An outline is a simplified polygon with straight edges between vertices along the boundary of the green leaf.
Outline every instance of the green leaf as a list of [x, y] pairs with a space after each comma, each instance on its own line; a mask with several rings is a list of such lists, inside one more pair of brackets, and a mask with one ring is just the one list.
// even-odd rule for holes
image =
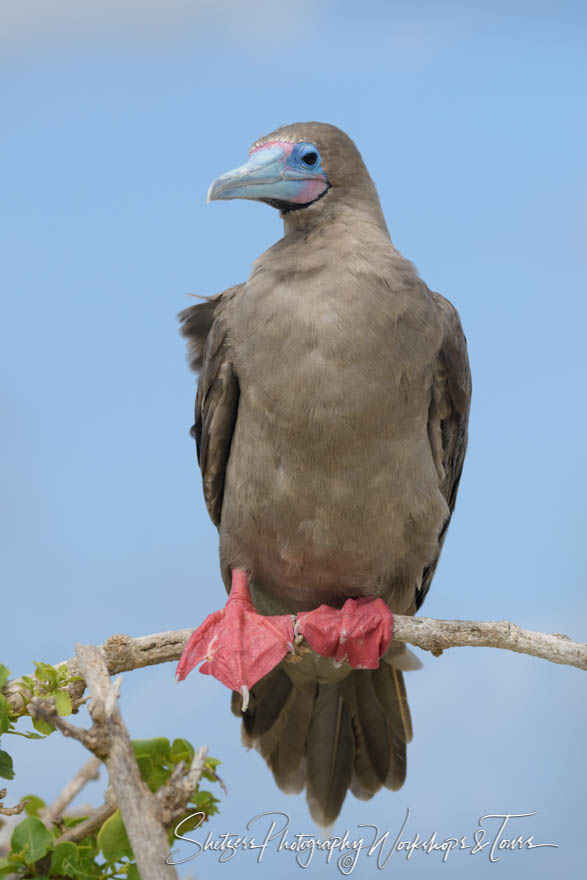
[[141, 880], [139, 872], [137, 867], [134, 863], [129, 866], [127, 876], [127, 880]]
[[23, 683], [29, 690], [34, 691], [35, 689], [35, 683], [32, 677], [25, 675], [23, 675], [18, 681]]
[[190, 804], [194, 804], [197, 810], [204, 812], [207, 818], [217, 813], [219, 800], [213, 796], [209, 791], [197, 791], [190, 799]]
[[16, 826], [11, 837], [11, 848], [17, 853], [22, 853], [26, 865], [32, 865], [50, 851], [53, 845], [53, 837], [43, 823], [38, 818], [30, 816]]
[[34, 794], [30, 794], [21, 799], [27, 801], [25, 811], [28, 816], [38, 816], [39, 812], [46, 806], [46, 802]]
[[42, 735], [36, 734], [30, 731], [24, 731], [10, 730], [7, 732], [11, 735], [21, 736], [28, 739], [42, 740], [46, 738], [46, 737]]
[[152, 760], [148, 757], [137, 757], [137, 762], [142, 779], [146, 782], [150, 776], [153, 771], [153, 764]]
[[6, 699], [4, 695], [0, 693], [0, 734], [5, 733], [9, 730], [11, 726], [11, 722], [8, 704]]
[[79, 843], [77, 847], [81, 867], [92, 877], [95, 873], [101, 874], [101, 870], [94, 860], [100, 851], [97, 843], [83, 844]]
[[75, 880], [103, 876], [104, 865], [99, 865], [93, 860], [98, 850], [87, 846], [81, 846], [70, 842], [56, 844], [52, 857], [49, 873], [50, 877], [56, 876], [61, 877], [75, 878]]
[[35, 662], [35, 677], [40, 681], [47, 684], [53, 688], [57, 683], [57, 672], [51, 665], [40, 662]]
[[10, 873], [14, 873], [15, 869], [14, 863], [3, 857], [0, 857], [0, 877]]
[[98, 835], [98, 843], [104, 857], [108, 863], [113, 864], [125, 857], [130, 858], [134, 858], [132, 850], [122, 818], [118, 809], [102, 826]]
[[181, 761], [185, 761], [188, 767], [191, 765], [195, 752], [193, 746], [186, 740], [182, 738], [178, 738], [173, 741], [171, 747], [170, 758], [173, 763], [177, 764]]
[[168, 779], [171, 775], [171, 769], [154, 763], [149, 757], [139, 757], [137, 760], [138, 767], [142, 778], [152, 792], [157, 791]]
[[59, 875], [71, 878], [79, 877], [79, 871], [78, 871], [80, 859], [78, 847], [72, 842], [64, 842], [56, 845], [52, 855], [51, 863], [49, 875]]
[[215, 758], [209, 757], [205, 762], [203, 771], [202, 776], [210, 781], [217, 782], [216, 772], [216, 768], [221, 762], [220, 760]]
[[89, 817], [86, 815], [84, 816], [66, 816], [62, 817], [62, 821], [65, 827], [69, 828], [74, 827], [87, 819]]
[[175, 830], [180, 827], [181, 835], [197, 827], [207, 820], [206, 816], [202, 817], [202, 811], [197, 811], [191, 807], [189, 811], [182, 816], [177, 817], [169, 828], [167, 835], [170, 846], [173, 847], [177, 842]]
[[0, 691], [2, 691], [10, 675], [10, 671], [7, 667], [0, 663]]
[[0, 750], [0, 777], [11, 781], [14, 777], [13, 762], [11, 757], [6, 751]]
[[32, 723], [35, 729], [40, 733], [47, 735], [51, 734], [56, 729], [50, 723], [38, 718], [33, 718]]
[[72, 703], [68, 691], [62, 690], [55, 693], [56, 708], [59, 716], [66, 716], [72, 713]]
[[168, 739], [160, 737], [146, 740], [133, 740], [131, 744], [136, 757], [150, 757], [155, 763], [160, 764], [166, 762], [170, 756], [170, 744]]

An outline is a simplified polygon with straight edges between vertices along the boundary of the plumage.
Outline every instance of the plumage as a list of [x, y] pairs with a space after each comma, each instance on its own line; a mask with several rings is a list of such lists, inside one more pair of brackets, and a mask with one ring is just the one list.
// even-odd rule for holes
[[308, 735], [306, 777], [308, 803], [313, 816], [320, 825], [328, 827], [337, 817], [351, 782], [355, 744], [350, 714], [340, 686], [336, 683], [319, 684]]
[[[456, 310], [446, 299], [428, 289], [412, 264], [400, 255], [391, 242], [375, 188], [353, 141], [333, 126], [309, 122], [279, 129], [254, 144], [249, 164], [211, 185], [211, 197], [257, 198], [280, 207], [286, 234], [254, 263], [249, 280], [185, 310], [181, 316], [193, 367], [200, 371], [194, 428], [207, 508], [219, 530], [221, 570], [228, 591], [233, 568], [248, 571], [254, 605], [261, 614], [293, 614], [325, 604], [339, 609], [347, 598], [382, 597], [393, 613], [413, 614], [423, 603], [435, 570], [454, 506], [465, 453], [471, 387], [465, 339]], [[328, 825], [336, 817], [348, 788], [361, 797], [371, 797], [381, 785], [397, 789], [406, 777], [406, 744], [413, 735], [401, 669], [414, 668], [407, 651], [394, 642], [376, 671], [355, 670], [310, 653], [298, 664], [284, 662], [253, 689], [249, 708], [244, 714], [245, 741], [261, 750], [281, 788], [297, 791], [304, 781], [313, 818]], [[280, 163], [287, 169], [275, 185], [268, 178]], [[301, 163], [314, 157], [318, 155], [310, 174]], [[233, 711], [240, 709], [240, 695], [233, 699]]]

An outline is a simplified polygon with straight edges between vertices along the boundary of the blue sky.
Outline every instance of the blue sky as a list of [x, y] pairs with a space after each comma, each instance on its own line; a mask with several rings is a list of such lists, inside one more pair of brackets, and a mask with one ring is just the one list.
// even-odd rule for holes
[[[449, 297], [459, 310], [468, 339], [474, 387], [469, 451], [456, 512], [424, 614], [438, 618], [509, 619], [525, 627], [587, 640], [584, 558], [586, 434], [584, 349], [587, 211], [585, 6], [577, 2], [378, 2], [257, 3], [126, 0], [79, 4], [58, 0], [45, 8], [25, 0], [0, 8], [0, 97], [2, 109], [2, 410], [2, 660], [16, 673], [28, 671], [34, 658], [54, 662], [72, 655], [74, 642], [100, 642], [115, 631], [138, 635], [197, 624], [225, 600], [217, 564], [217, 537], [206, 515], [190, 436], [195, 380], [188, 370], [175, 316], [193, 293], [211, 294], [247, 278], [253, 259], [281, 235], [281, 221], [270, 208], [252, 203], [204, 204], [209, 181], [245, 160], [250, 143], [279, 124], [314, 119], [340, 125], [355, 139], [376, 182], [395, 245], [416, 264], [428, 285]], [[409, 806], [413, 833], [471, 837], [482, 814], [538, 811], [516, 830], [560, 846], [506, 855], [494, 865], [481, 853], [473, 861], [479, 876], [544, 878], [577, 868], [583, 861], [586, 709], [584, 673], [530, 658], [484, 649], [454, 649], [406, 677], [415, 730], [406, 785], [366, 803], [348, 797], [335, 832], [370, 822], [397, 834]], [[257, 753], [244, 752], [223, 686], [197, 673], [176, 689], [171, 665], [125, 675], [122, 707], [134, 736], [183, 735], [220, 758], [229, 793], [210, 831], [244, 831], [247, 821], [261, 811], [287, 810], [293, 831], [316, 832], [302, 798], [281, 795]], [[32, 790], [50, 799], [84, 759], [80, 746], [51, 737], [44, 743], [9, 742], [18, 769], [11, 796]], [[187, 867], [199, 877], [301, 876], [292, 856], [282, 852], [257, 863], [249, 852], [221, 865], [208, 853]], [[392, 860], [384, 870], [408, 877], [470, 877], [470, 855], [455, 853], [445, 865], [434, 855]], [[358, 861], [353, 877], [380, 876], [373, 858]], [[317, 862], [326, 876], [340, 876], [335, 865]], [[95, 783], [86, 794], [97, 803], [102, 789]]]

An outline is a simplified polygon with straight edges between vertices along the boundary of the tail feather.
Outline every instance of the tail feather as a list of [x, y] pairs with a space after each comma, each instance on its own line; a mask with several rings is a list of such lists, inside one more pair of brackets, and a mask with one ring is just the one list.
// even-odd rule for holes
[[280, 789], [288, 793], [297, 793], [306, 787], [308, 804], [312, 816], [319, 825], [328, 826], [337, 818], [349, 788], [357, 798], [368, 800], [383, 786], [393, 789], [400, 788], [406, 777], [406, 744], [412, 739], [412, 728], [402, 671], [382, 661], [378, 670], [352, 670], [346, 677], [333, 682], [321, 683], [301, 679], [294, 684], [284, 670], [279, 667], [259, 682], [251, 691], [250, 705], [246, 713], [241, 713], [241, 696], [233, 693], [232, 710], [243, 718], [243, 743], [259, 751], [269, 766]]
[[353, 767], [353, 775], [350, 788], [352, 793], [361, 800], [368, 800], [381, 788], [382, 784], [376, 773], [369, 756], [357, 701], [354, 684], [351, 677], [345, 689], [345, 696], [347, 697], [355, 742], [355, 753]]
[[365, 746], [370, 762], [375, 773], [380, 782], [384, 783], [388, 775], [390, 762], [390, 733], [386, 716], [374, 689], [371, 670], [356, 670], [349, 678], [353, 681], [357, 702], [361, 726], [363, 731]]
[[378, 669], [373, 671], [373, 684], [377, 697], [383, 708], [389, 724], [404, 743], [409, 743], [413, 735], [411, 718], [402, 671], [385, 663], [381, 663]]
[[252, 708], [243, 714], [244, 729], [251, 739], [255, 740], [267, 733], [277, 720], [293, 688], [293, 683], [286, 673], [279, 667], [255, 685], [254, 691], [255, 702]]
[[278, 786], [283, 789], [291, 786], [291, 778], [295, 776], [305, 756], [307, 739], [313, 712], [316, 693], [316, 685], [312, 683], [295, 687], [293, 691], [293, 699], [289, 706], [280, 735], [279, 741], [272, 756], [271, 765]]
[[329, 826], [338, 816], [348, 788], [351, 782], [354, 753], [354, 738], [350, 714], [344, 698], [342, 689], [338, 683], [319, 685], [308, 736], [306, 759], [307, 779], [307, 799], [311, 814], [317, 823], [323, 826]]

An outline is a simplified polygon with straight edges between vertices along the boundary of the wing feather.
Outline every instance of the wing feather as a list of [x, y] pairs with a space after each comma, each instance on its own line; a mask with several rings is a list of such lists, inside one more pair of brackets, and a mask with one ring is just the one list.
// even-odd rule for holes
[[438, 561], [450, 519], [454, 508], [467, 445], [467, 426], [471, 396], [471, 378], [468, 359], [466, 341], [458, 314], [452, 304], [438, 293], [430, 292], [435, 304], [441, 312], [445, 328], [444, 338], [440, 349], [433, 383], [428, 424], [428, 433], [432, 452], [439, 478], [439, 486], [449, 508], [449, 515], [438, 537], [438, 551], [435, 558], [424, 570], [422, 580], [416, 596], [416, 609], [420, 608], [429, 589]]
[[182, 323], [182, 332], [188, 339], [190, 366], [200, 372], [195, 407], [195, 422], [191, 432], [196, 441], [199, 464], [202, 476], [205, 501], [211, 518], [217, 527], [220, 523], [226, 470], [237, 416], [240, 393], [239, 384], [231, 361], [224, 311], [232, 298], [242, 292], [244, 285], [240, 284], [185, 310], [179, 316]]

